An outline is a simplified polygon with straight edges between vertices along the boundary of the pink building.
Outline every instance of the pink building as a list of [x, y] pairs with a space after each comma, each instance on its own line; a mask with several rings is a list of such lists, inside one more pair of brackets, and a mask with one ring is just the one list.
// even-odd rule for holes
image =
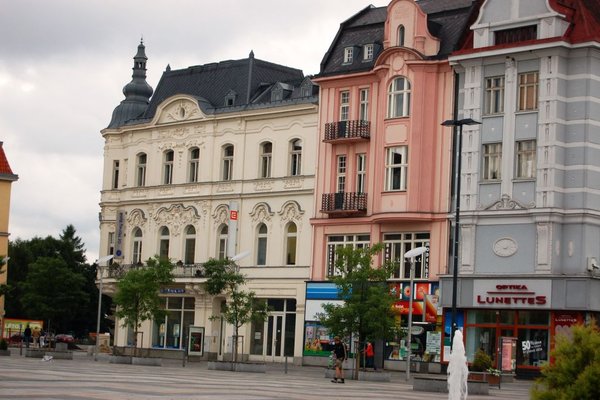
[[[343, 23], [322, 62], [320, 73], [314, 81], [320, 86], [320, 108], [318, 160], [315, 194], [315, 210], [313, 243], [312, 282], [326, 281], [334, 272], [335, 247], [345, 245], [359, 247], [380, 242], [385, 243], [384, 255], [374, 263], [379, 265], [384, 257], [398, 263], [392, 280], [397, 286], [398, 300], [397, 307], [400, 314], [408, 314], [409, 268], [403, 257], [405, 252], [415, 247], [426, 246], [430, 249], [415, 265], [414, 315], [416, 321], [432, 323], [429, 329], [434, 330], [438, 319], [435, 312], [426, 315], [425, 295], [438, 295], [438, 275], [447, 273], [450, 226], [449, 222], [452, 154], [452, 134], [439, 123], [453, 118], [454, 74], [446, 58], [460, 43], [472, 11], [471, 0], [435, 1], [392, 0], [387, 7], [367, 7]], [[312, 317], [307, 313], [307, 324]]]

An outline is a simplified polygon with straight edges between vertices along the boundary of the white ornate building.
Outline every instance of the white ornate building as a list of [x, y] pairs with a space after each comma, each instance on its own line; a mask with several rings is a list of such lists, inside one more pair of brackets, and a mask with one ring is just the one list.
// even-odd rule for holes
[[[101, 204], [101, 255], [114, 254], [116, 263], [104, 272], [104, 281], [112, 293], [117, 274], [155, 255], [169, 258], [176, 264], [174, 285], [162, 290], [168, 314], [164, 321], [147, 321], [143, 325], [142, 347], [164, 351], [186, 347], [191, 354], [207, 358], [221, 358], [230, 351], [231, 326], [210, 317], [219, 315], [222, 301], [205, 293], [202, 263], [209, 259], [249, 252], [239, 263], [242, 271], [249, 279], [248, 287], [260, 298], [267, 299], [272, 311], [264, 324], [243, 327], [243, 353], [254, 359], [279, 361], [285, 356], [301, 357], [305, 283], [309, 276], [311, 227], [308, 219], [312, 216], [318, 103], [316, 86], [298, 70], [255, 59], [252, 52], [247, 59], [219, 62], [172, 71], [168, 65], [155, 91], [146, 83], [146, 58], [144, 45], [140, 44], [134, 60], [133, 79], [124, 89], [125, 98], [115, 110], [110, 125], [101, 132], [105, 140], [103, 184]], [[118, 347], [132, 343], [132, 333], [117, 322], [114, 342]], [[190, 330], [194, 339], [190, 345]]]

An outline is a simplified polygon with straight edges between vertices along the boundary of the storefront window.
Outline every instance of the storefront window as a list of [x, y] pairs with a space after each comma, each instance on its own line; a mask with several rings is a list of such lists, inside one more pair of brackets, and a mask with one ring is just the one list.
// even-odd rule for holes
[[469, 327], [467, 330], [466, 340], [467, 358], [468, 362], [473, 362], [474, 356], [477, 350], [481, 350], [491, 357], [495, 366], [496, 352], [496, 328], [494, 327], [487, 328], [483, 327]]
[[517, 359], [518, 365], [540, 367], [548, 362], [549, 345], [548, 330], [546, 329], [519, 329], [518, 336]]
[[550, 314], [546, 312], [530, 311], [519, 311], [518, 316], [520, 325], [536, 325], [549, 326], [549, 320]]
[[469, 311], [467, 318], [467, 324], [483, 324], [487, 323], [496, 324], [497, 312], [494, 310], [479, 310], [475, 311]]
[[166, 297], [161, 299], [162, 306], [167, 310], [167, 314], [163, 320], [154, 320], [152, 332], [152, 346], [160, 348], [180, 349], [186, 346], [187, 340], [189, 333], [189, 326], [194, 324], [194, 315], [195, 299], [190, 297], [189, 298], [177, 297]]

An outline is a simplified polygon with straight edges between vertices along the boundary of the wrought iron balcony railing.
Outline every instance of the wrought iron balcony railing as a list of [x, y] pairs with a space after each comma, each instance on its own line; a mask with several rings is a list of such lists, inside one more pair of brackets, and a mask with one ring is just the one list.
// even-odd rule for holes
[[362, 193], [343, 192], [339, 193], [328, 193], [322, 195], [322, 202], [321, 211], [325, 213], [356, 214], [362, 214], [366, 212], [367, 208], [367, 193]]
[[328, 123], [325, 124], [325, 133], [323, 141], [326, 142], [336, 142], [360, 140], [370, 140], [370, 122], [362, 120], [354, 120], [350, 121], [340, 121]]

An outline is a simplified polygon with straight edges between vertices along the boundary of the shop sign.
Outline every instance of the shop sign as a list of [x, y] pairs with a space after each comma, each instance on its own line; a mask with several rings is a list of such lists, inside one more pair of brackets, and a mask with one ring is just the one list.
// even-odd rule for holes
[[541, 309], [550, 308], [551, 282], [546, 280], [530, 280], [525, 279], [521, 280], [474, 280], [473, 305], [480, 307], [507, 308], [530, 308]]
[[522, 344], [522, 350], [523, 354], [528, 354], [532, 353], [541, 352], [544, 350], [542, 341], [536, 340], [524, 340], [526, 341], [522, 341], [521, 346]]
[[165, 294], [181, 294], [185, 293], [185, 289], [183, 288], [161, 288], [160, 291], [160, 293]]

